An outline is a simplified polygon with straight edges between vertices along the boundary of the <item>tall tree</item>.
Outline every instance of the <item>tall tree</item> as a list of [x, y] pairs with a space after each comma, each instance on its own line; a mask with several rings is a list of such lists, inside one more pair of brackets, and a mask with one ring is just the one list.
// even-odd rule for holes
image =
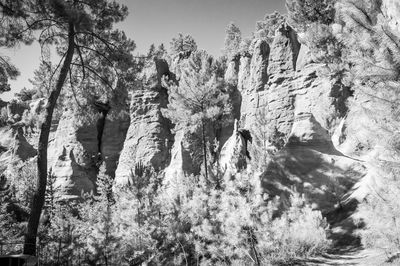
[[130, 53], [134, 48], [134, 43], [126, 37], [122, 31], [112, 29], [114, 24], [123, 20], [128, 14], [127, 8], [113, 0], [89, 0], [85, 1], [71, 0], [34, 0], [18, 1], [0, 0], [0, 11], [4, 17], [3, 26], [0, 32], [0, 45], [7, 46], [14, 46], [20, 43], [30, 44], [36, 37], [43, 50], [50, 46], [55, 47], [61, 59], [52, 75], [57, 74], [56, 81], [49, 94], [46, 106], [39, 139], [37, 164], [38, 170], [38, 178], [35, 192], [33, 196], [24, 247], [24, 254], [34, 255], [36, 251], [36, 239], [39, 221], [44, 202], [47, 178], [47, 150], [50, 128], [54, 110], [60, 94], [67, 80], [79, 80], [83, 82], [93, 81], [112, 90], [121, 82], [118, 78], [121, 69], [128, 69], [132, 58]]
[[200, 137], [206, 180], [208, 177], [209, 158], [207, 157], [208, 151], [208, 145], [212, 139], [209, 139], [210, 128], [216, 128], [227, 119], [231, 108], [228, 99], [228, 94], [224, 92], [223, 79], [216, 75], [219, 66], [213, 58], [203, 51], [197, 51], [186, 60], [181, 63], [182, 74], [179, 81], [179, 85], [172, 86], [170, 89], [170, 103], [166, 112], [167, 116], [179, 127], [187, 127], [191, 132]]

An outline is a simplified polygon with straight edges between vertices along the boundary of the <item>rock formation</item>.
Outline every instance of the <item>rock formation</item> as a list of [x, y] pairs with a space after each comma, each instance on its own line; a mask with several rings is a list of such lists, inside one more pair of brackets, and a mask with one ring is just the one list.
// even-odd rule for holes
[[95, 191], [96, 185], [96, 178], [101, 164], [105, 164], [105, 173], [113, 178], [115, 173], [120, 153], [122, 149], [129, 123], [129, 119], [124, 113], [121, 107], [110, 106], [108, 103], [95, 102], [90, 110], [86, 111], [83, 115], [72, 110], [66, 111], [58, 124], [54, 138], [51, 142], [49, 148], [49, 165], [51, 169], [51, 174], [56, 177], [54, 187], [63, 195], [71, 195], [80, 196], [82, 192], [86, 192]]
[[[268, 144], [277, 132], [287, 143], [280, 152], [275, 149], [264, 169], [259, 174], [265, 193], [271, 196], [288, 196], [294, 189], [305, 194], [308, 199], [325, 212], [332, 211], [340, 199], [335, 197], [342, 197], [365, 173], [365, 169], [359, 161], [351, 158], [338, 151], [333, 144], [331, 139], [347, 112], [346, 105], [347, 98], [351, 96], [351, 91], [334, 79], [320, 75], [318, 70], [325, 66], [313, 63], [308, 56], [309, 52], [306, 46], [301, 46], [296, 34], [289, 26], [284, 25], [277, 30], [275, 38], [271, 46], [260, 40], [254, 42], [254, 50], [249, 53], [253, 56], [241, 56], [237, 75], [233, 74], [233, 64], [228, 70], [227, 76], [238, 77], [238, 87], [242, 100], [240, 125], [254, 136], [258, 134], [265, 128], [270, 127], [265, 133]], [[235, 132], [223, 148], [220, 164], [231, 172], [239, 171], [234, 167], [238, 157], [235, 153], [241, 153], [241, 158], [246, 158], [245, 152], [250, 151], [250, 155], [257, 156], [257, 150], [267, 150], [269, 147], [258, 147], [256, 142], [250, 143], [247, 151], [239, 147], [243, 147], [243, 141]], [[246, 159], [250, 164], [252, 160]]]
[[[290, 191], [293, 187], [308, 194], [309, 198], [327, 210], [332, 209], [333, 199], [323, 203], [318, 195], [329, 192], [331, 182], [334, 189], [349, 189], [364, 172], [361, 162], [347, 157], [353, 155], [354, 145], [349, 145], [346, 99], [352, 95], [352, 91], [336, 80], [318, 73], [325, 66], [314, 63], [307, 47], [299, 43], [297, 33], [286, 24], [278, 28], [274, 41], [269, 44], [265, 40], [255, 39], [250, 46], [252, 50], [232, 58], [227, 64], [225, 76], [226, 87], [233, 107], [233, 117], [238, 121], [236, 127], [232, 123], [223, 128], [219, 134], [220, 149], [219, 164], [227, 178], [247, 167], [251, 167], [258, 150], [262, 149], [274, 154], [266, 164], [266, 168], [258, 172], [266, 193], [277, 195]], [[164, 185], [172, 188], [187, 176], [200, 173], [202, 161], [193, 154], [190, 133], [183, 129], [176, 129], [161, 111], [168, 105], [168, 92], [163, 83], [166, 79], [174, 80], [180, 73], [179, 60], [173, 60], [170, 67], [166, 60], [156, 59], [146, 62], [130, 95], [130, 106], [126, 108], [103, 102], [96, 102], [90, 118], [82, 118], [70, 110], [64, 114], [59, 122], [55, 124], [56, 130], [49, 147], [49, 166], [56, 177], [56, 185], [63, 194], [80, 195], [81, 191], [95, 190], [95, 184], [100, 164], [104, 164], [108, 175], [115, 179], [116, 187], [130, 184], [131, 170], [139, 163], [164, 173]], [[12, 102], [7, 109], [13, 119], [23, 116], [25, 111]], [[261, 146], [255, 141], [249, 142], [263, 130], [267, 146]], [[40, 112], [44, 101], [32, 103], [23, 108]], [[277, 134], [281, 138], [279, 147], [270, 148]], [[26, 147], [24, 140], [20, 139], [18, 145]]]
[[170, 156], [170, 147], [172, 143], [172, 136], [170, 130], [170, 121], [164, 117], [161, 110], [167, 107], [168, 101], [168, 95], [166, 89], [162, 87], [162, 78], [170, 74], [167, 63], [163, 60], [156, 60], [144, 69], [141, 77], [142, 83], [141, 88], [133, 92], [131, 99], [131, 103], [130, 112], [131, 120], [119, 161], [115, 176], [115, 181], [118, 187], [129, 183], [131, 172], [137, 163], [141, 163], [146, 166], [150, 166], [157, 170], [162, 170], [167, 166]]
[[28, 143], [23, 133], [22, 127], [11, 126], [7, 126], [0, 129], [0, 176], [7, 175], [6, 172], [11, 165], [28, 160], [36, 155], [36, 151], [32, 145]]
[[96, 114], [91, 114], [95, 116], [87, 122], [83, 117], [75, 115], [73, 111], [67, 111], [60, 120], [54, 140], [50, 146], [49, 159], [51, 170], [51, 174], [56, 177], [55, 187], [63, 194], [70, 195], [81, 195], [81, 191], [88, 192], [95, 189], [95, 184], [97, 172], [97, 164], [100, 163], [98, 140], [98, 129], [96, 126], [96, 121], [100, 116]]
[[223, 173], [224, 177], [229, 179], [237, 173], [246, 168], [247, 164], [247, 155], [248, 153], [247, 148], [248, 142], [242, 134], [238, 128], [238, 121], [235, 121], [235, 124], [232, 136], [227, 140], [225, 144], [222, 148], [220, 154], [219, 163], [220, 171]]

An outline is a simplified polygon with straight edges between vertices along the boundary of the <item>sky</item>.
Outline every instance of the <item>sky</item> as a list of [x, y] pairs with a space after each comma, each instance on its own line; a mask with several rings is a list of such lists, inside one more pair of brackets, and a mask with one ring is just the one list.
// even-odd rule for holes
[[[265, 15], [277, 11], [285, 14], [285, 0], [119, 0], [119, 2], [128, 6], [129, 15], [124, 22], [118, 24], [117, 27], [125, 31], [128, 36], [135, 41], [137, 48], [135, 53], [145, 53], [153, 42], [156, 45], [164, 43], [168, 49], [170, 40], [180, 33], [192, 35], [196, 41], [199, 49], [203, 49], [215, 56], [220, 55], [223, 46], [226, 26], [233, 21], [241, 30], [244, 37], [249, 36], [254, 29], [256, 21], [261, 20]], [[39, 66], [40, 48], [36, 43], [29, 46], [23, 46], [6, 50], [0, 48], [0, 55], [7, 55], [22, 73], [16, 80], [11, 82], [12, 91], [0, 95], [0, 99], [9, 100], [15, 92], [25, 87], [30, 88], [29, 79], [33, 78], [33, 71]]]

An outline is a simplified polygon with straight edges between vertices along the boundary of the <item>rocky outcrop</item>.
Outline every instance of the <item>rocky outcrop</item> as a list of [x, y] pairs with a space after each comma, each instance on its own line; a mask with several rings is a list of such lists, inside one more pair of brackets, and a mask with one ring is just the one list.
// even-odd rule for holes
[[269, 58], [268, 71], [268, 75], [286, 74], [290, 74], [296, 70], [296, 64], [300, 49], [300, 44], [298, 40], [297, 34], [291, 27], [286, 24], [284, 24], [276, 30], [274, 40], [271, 46], [271, 54]]
[[262, 41], [256, 43], [253, 54], [253, 58], [249, 58], [246, 56], [241, 58], [240, 62], [239, 73], [238, 75], [239, 77], [238, 89], [241, 93], [242, 101], [240, 114], [241, 114], [240, 120], [241, 122], [241, 126], [248, 128], [254, 122], [255, 110], [258, 104], [257, 99], [258, 91], [263, 90], [265, 85], [267, 81], [267, 77], [266, 68], [268, 64], [268, 54], [269, 50], [268, 45], [264, 42], [260, 42]]
[[130, 125], [130, 120], [129, 113], [123, 109], [116, 108], [110, 110], [107, 115], [104, 121], [103, 129], [101, 137], [100, 150], [102, 158], [102, 162], [105, 164], [106, 174], [114, 178], [115, 174], [118, 164], [121, 152], [123, 148], [125, 142], [128, 129]]
[[[221, 152], [220, 165], [230, 175], [241, 170], [238, 165], [248, 164], [258, 156], [261, 148], [270, 155], [260, 176], [265, 193], [270, 196], [289, 196], [293, 189], [305, 193], [309, 200], [326, 213], [332, 211], [342, 198], [366, 172], [362, 162], [349, 157], [336, 149], [332, 141], [332, 137], [344, 120], [348, 112], [346, 102], [352, 94], [351, 90], [336, 80], [319, 74], [324, 65], [314, 63], [307, 46], [300, 44], [296, 33], [288, 25], [283, 25], [277, 31], [273, 43], [269, 46], [261, 40], [254, 40], [253, 51], [239, 59], [239, 68], [232, 63], [226, 75], [234, 78], [233, 69], [238, 69], [238, 82], [237, 87], [242, 96], [240, 126], [249, 131], [252, 136], [257, 137], [261, 134], [265, 139], [268, 147], [277, 135], [283, 139], [278, 148], [258, 147], [259, 141], [249, 143], [244, 152], [244, 141], [240, 135], [236, 133], [227, 141]], [[241, 154], [243, 161], [238, 160], [237, 154]], [[243, 156], [246, 152], [250, 152], [250, 156]], [[336, 137], [335, 144], [339, 141], [340, 137]]]
[[[266, 43], [257, 40], [251, 60], [247, 57], [241, 58], [238, 75], [239, 79], [238, 87], [242, 97], [241, 114], [241, 126], [253, 132], [255, 128], [260, 128], [260, 123], [264, 122], [287, 137], [291, 131], [295, 116], [302, 113], [312, 113], [318, 122], [332, 134], [335, 127], [346, 114], [346, 100], [351, 95], [351, 91], [333, 79], [319, 75], [319, 70], [325, 66], [319, 64], [315, 64], [304, 58], [298, 58], [300, 51], [300, 45], [293, 30], [287, 26], [283, 26], [277, 31], [277, 35], [269, 50]], [[308, 53], [307, 48], [303, 48], [302, 56]], [[300, 63], [301, 69], [296, 69], [296, 62]], [[247, 78], [256, 76], [259, 78]]]
[[220, 153], [219, 164], [220, 170], [223, 174], [225, 179], [229, 179], [237, 173], [241, 171], [246, 168], [247, 164], [247, 157], [248, 153], [247, 146], [248, 139], [247, 141], [238, 128], [238, 123], [236, 120], [232, 136], [227, 140], [225, 144], [222, 148]]
[[225, 82], [232, 86], [237, 86], [238, 82], [239, 64], [239, 57], [235, 57], [228, 61], [227, 64], [227, 68], [224, 77]]
[[333, 148], [329, 132], [318, 123], [312, 113], [299, 113], [296, 117], [293, 124], [290, 136], [288, 140], [288, 145], [318, 146], [321, 148]]
[[0, 128], [0, 176], [5, 175], [7, 170], [11, 165], [28, 160], [36, 155], [36, 151], [31, 144], [29, 144], [24, 135], [22, 127], [10, 126]]
[[124, 111], [124, 106], [117, 106], [113, 103], [106, 103], [99, 101], [95, 101], [82, 112], [82, 110], [66, 110], [60, 120], [55, 134], [53, 139], [50, 143], [48, 152], [49, 156], [49, 167], [51, 174], [55, 176], [55, 187], [60, 194], [66, 196], [80, 196], [82, 192], [96, 191], [96, 179], [101, 165], [105, 165], [105, 173], [113, 179], [119, 157], [125, 138], [129, 123], [129, 118]]
[[267, 70], [269, 62], [270, 52], [270, 48], [267, 42], [262, 40], [255, 41], [254, 49], [250, 65], [250, 75], [249, 86], [252, 90], [259, 91], [264, 90], [268, 80], [268, 74]]
[[[218, 130], [206, 129], [218, 138], [220, 145], [219, 165], [227, 177], [232, 176], [249, 166], [257, 148], [268, 149], [268, 147], [256, 147], [256, 142], [250, 143], [251, 136], [261, 133], [267, 140], [268, 146], [278, 134], [283, 142], [277, 149], [267, 150], [276, 155], [261, 176], [266, 191], [277, 196], [295, 186], [304, 191], [310, 188], [311, 198], [322, 191], [323, 183], [329, 181], [327, 176], [345, 176], [357, 167], [357, 174], [351, 174], [356, 179], [363, 173], [358, 163], [335, 149], [345, 142], [343, 135], [347, 135], [348, 123], [346, 101], [352, 92], [335, 80], [318, 74], [324, 66], [314, 63], [307, 47], [298, 41], [298, 36], [286, 23], [277, 30], [275, 40], [270, 44], [260, 39], [255, 39], [250, 46], [252, 50], [228, 61], [225, 76], [226, 87], [233, 107], [233, 118], [239, 121], [235, 128], [232, 122]], [[95, 184], [100, 164], [105, 163], [107, 175], [115, 179], [116, 186], [128, 185], [135, 165], [140, 163], [157, 171], [164, 171], [166, 187], [173, 187], [187, 176], [200, 174], [203, 161], [189, 131], [183, 128], [175, 128], [175, 134], [171, 132], [173, 126], [161, 111], [168, 106], [168, 92], [163, 85], [164, 79], [174, 80], [181, 70], [180, 58], [176, 58], [171, 64], [175, 73], [171, 73], [169, 65], [165, 60], [157, 59], [146, 63], [137, 80], [137, 84], [130, 96], [130, 105], [121, 107], [108, 103], [96, 102], [92, 112], [82, 117], [71, 111], [64, 113], [49, 148], [49, 166], [56, 177], [56, 185], [63, 194], [80, 195], [81, 191], [95, 190]], [[14, 120], [24, 115], [24, 108], [40, 113], [43, 103], [39, 102], [23, 108], [16, 104], [8, 106], [8, 112]], [[18, 147], [24, 147], [24, 141], [20, 138]]]
[[80, 196], [82, 191], [87, 192], [95, 190], [95, 184], [98, 167], [101, 162], [98, 143], [98, 129], [96, 125], [97, 119], [100, 119], [100, 114], [86, 112], [87, 117], [76, 116], [73, 111], [67, 111], [62, 117], [59, 123], [54, 140], [50, 145], [49, 150], [49, 165], [51, 172], [56, 178], [54, 186], [62, 195], [75, 195]]
[[400, 33], [400, 3], [396, 0], [383, 0], [382, 3], [382, 8], [381, 6], [382, 11], [385, 16], [389, 21], [389, 26], [394, 30]]
[[130, 116], [131, 117], [130, 124], [116, 171], [115, 183], [119, 186], [123, 186], [129, 184], [131, 173], [137, 163], [142, 163], [143, 165], [152, 167], [156, 170], [161, 170], [165, 168], [169, 161], [170, 155], [170, 148], [172, 144], [172, 135], [170, 131], [170, 121], [164, 117], [161, 110], [167, 107], [168, 101], [168, 97], [167, 90], [161, 86], [163, 76], [169, 76], [170, 74], [167, 63], [162, 60], [156, 60], [144, 69], [141, 79], [143, 86], [139, 89], [133, 92], [131, 97]]
[[198, 148], [194, 148], [194, 144], [192, 140], [191, 142], [192, 135], [187, 131], [183, 129], [176, 132], [174, 138], [174, 143], [171, 150], [171, 159], [169, 164], [166, 168], [163, 182], [164, 188], [164, 192], [170, 196], [177, 194], [180, 186], [185, 183], [185, 178], [191, 175], [198, 175], [200, 171], [201, 158], [198, 158], [195, 154]]
[[[288, 25], [282, 25], [276, 32], [276, 36], [270, 48], [266, 41], [258, 40], [255, 41], [254, 49], [251, 53], [252, 59], [245, 57], [241, 59], [241, 64], [239, 68], [239, 83], [238, 87], [242, 94], [241, 117], [241, 126], [248, 129], [252, 128], [257, 120], [257, 116], [260, 110], [268, 107], [270, 102], [277, 106], [281, 106], [286, 109], [290, 109], [290, 106], [293, 104], [291, 92], [294, 82], [292, 82], [296, 67], [296, 63], [300, 48], [300, 44], [297, 40], [295, 32]], [[278, 117], [287, 117], [289, 121], [293, 117], [289, 114], [282, 113], [276, 110], [272, 107], [268, 109], [281, 113], [277, 115], [271, 114], [272, 121]], [[280, 122], [278, 127], [285, 127]]]

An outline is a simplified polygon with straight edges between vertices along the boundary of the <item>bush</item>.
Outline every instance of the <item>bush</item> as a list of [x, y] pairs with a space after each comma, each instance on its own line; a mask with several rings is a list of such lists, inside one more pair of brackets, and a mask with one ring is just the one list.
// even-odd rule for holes
[[327, 238], [328, 224], [319, 211], [312, 210], [303, 197], [296, 193], [290, 198], [291, 207], [277, 218], [278, 208], [281, 204], [279, 198], [267, 203], [263, 201], [257, 184], [250, 174], [239, 175], [235, 181], [227, 181], [222, 190], [211, 187], [204, 182], [199, 182], [197, 186], [193, 188], [191, 195], [182, 206], [187, 218], [187, 223], [191, 224], [191, 238], [195, 245], [194, 257], [201, 261], [201, 265], [220, 265], [224, 264], [249, 265], [289, 264], [296, 260], [323, 253], [329, 248], [330, 242]]
[[138, 163], [132, 172], [131, 187], [113, 193], [112, 189], [113, 179], [105, 174], [105, 167], [101, 167], [97, 180], [98, 194], [86, 194], [81, 201], [56, 201], [52, 190], [53, 178], [49, 178], [49, 188], [40, 235], [41, 251], [41, 261], [42, 265], [67, 264], [78, 265], [82, 264], [95, 265], [128, 265], [146, 263], [153, 265], [253, 265], [289, 264], [298, 259], [320, 254], [326, 250], [330, 243], [326, 238], [327, 225], [320, 212], [311, 209], [303, 197], [296, 193], [290, 198], [290, 207], [286, 210], [280, 209], [282, 202], [278, 199], [264, 203], [259, 182], [252, 173], [238, 174], [234, 180], [225, 180], [217, 173], [211, 182], [203, 176], [188, 177], [173, 198], [163, 196], [160, 175]]
[[[376, 186], [368, 197], [366, 197], [359, 207], [358, 218], [365, 224], [365, 228], [359, 231], [362, 243], [365, 247], [384, 250], [389, 258], [400, 253], [400, 203], [398, 199], [398, 196], [400, 192], [400, 184], [396, 177], [391, 174], [387, 174], [380, 182], [385, 185]], [[387, 179], [388, 175], [392, 177], [392, 179]]]
[[272, 43], [275, 36], [275, 32], [282, 24], [286, 22], [286, 17], [280, 14], [280, 13], [276, 11], [273, 13], [265, 16], [263, 20], [257, 22], [256, 25], [255, 33], [254, 34], [256, 38], [264, 39], [270, 44]]
[[[291, 207], [280, 217], [272, 221], [270, 229], [266, 232], [260, 231], [259, 235], [264, 236], [269, 235], [271, 239], [263, 239], [260, 243], [260, 249], [264, 259], [279, 264], [287, 264], [300, 258], [306, 258], [325, 253], [332, 243], [327, 239], [328, 224], [320, 211], [313, 210], [310, 205], [306, 204], [305, 197], [295, 192], [290, 199]], [[272, 239], [273, 245], [270, 245]]]

